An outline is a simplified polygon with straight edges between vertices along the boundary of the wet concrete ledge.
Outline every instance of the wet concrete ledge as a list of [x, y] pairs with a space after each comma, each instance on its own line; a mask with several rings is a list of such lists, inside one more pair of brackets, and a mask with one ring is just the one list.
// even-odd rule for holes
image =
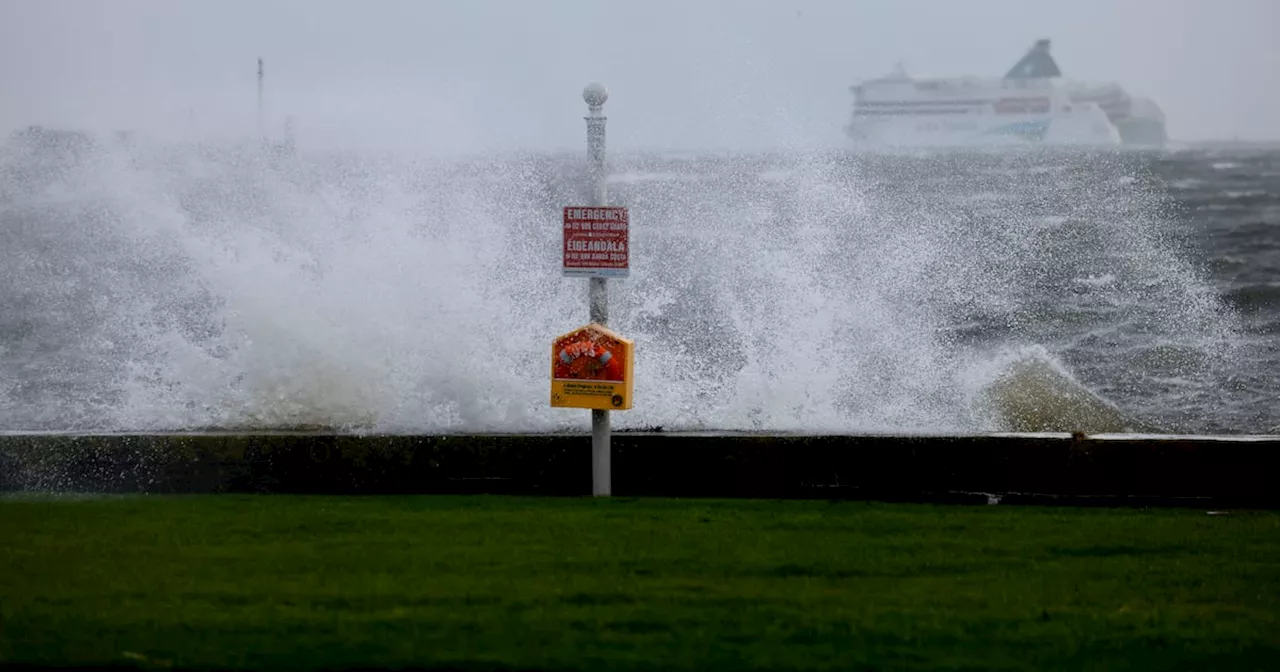
[[[613, 436], [613, 493], [620, 496], [861, 499], [888, 501], [1102, 505], [1174, 505], [1226, 508], [1280, 508], [1280, 436], [1230, 436], [1003, 434], [965, 436], [622, 432]], [[0, 433], [0, 491], [194, 493], [323, 493], [327, 494], [472, 493], [580, 496], [590, 494], [590, 437], [580, 434], [372, 435], [313, 432], [200, 432], [157, 434]]]

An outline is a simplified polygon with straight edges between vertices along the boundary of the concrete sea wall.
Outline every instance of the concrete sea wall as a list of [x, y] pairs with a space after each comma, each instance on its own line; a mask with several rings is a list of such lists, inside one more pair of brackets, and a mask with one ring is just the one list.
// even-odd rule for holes
[[[888, 501], [1276, 507], [1280, 502], [1280, 436], [1219, 437], [1147, 435], [1014, 434], [966, 436], [865, 436], [623, 432], [613, 437], [613, 494], [617, 496], [873, 499]], [[204, 432], [163, 434], [0, 433], [0, 490], [122, 493], [320, 493], [337, 494], [432, 493], [486, 493], [579, 496], [591, 493], [590, 436], [562, 434], [443, 435], [439, 436], [363, 435], [317, 432]]]

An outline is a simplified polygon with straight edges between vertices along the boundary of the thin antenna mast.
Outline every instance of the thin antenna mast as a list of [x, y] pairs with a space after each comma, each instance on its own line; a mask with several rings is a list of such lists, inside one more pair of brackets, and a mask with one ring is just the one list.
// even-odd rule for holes
[[260, 56], [257, 60], [258, 101], [258, 123], [261, 140], [265, 143], [267, 139], [264, 104], [264, 61]]

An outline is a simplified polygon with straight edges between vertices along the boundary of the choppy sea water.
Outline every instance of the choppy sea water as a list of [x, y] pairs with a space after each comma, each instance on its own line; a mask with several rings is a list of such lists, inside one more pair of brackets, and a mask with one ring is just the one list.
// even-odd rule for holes
[[[611, 282], [611, 326], [637, 340], [636, 407], [614, 418], [619, 429], [903, 432], [1055, 430], [1258, 433], [1280, 426], [1277, 332], [1280, 325], [1280, 151], [1245, 148], [1120, 153], [1012, 152], [870, 157], [846, 153], [734, 156], [618, 155], [611, 158], [610, 196], [632, 210], [632, 277]], [[560, 207], [583, 203], [583, 156], [513, 155], [462, 161], [347, 154], [265, 152], [255, 146], [161, 145], [49, 132], [13, 135], [0, 148], [0, 430], [134, 430], [313, 426], [394, 432], [537, 431], [587, 428], [587, 412], [548, 408], [549, 339], [586, 322], [586, 281], [560, 277]]]

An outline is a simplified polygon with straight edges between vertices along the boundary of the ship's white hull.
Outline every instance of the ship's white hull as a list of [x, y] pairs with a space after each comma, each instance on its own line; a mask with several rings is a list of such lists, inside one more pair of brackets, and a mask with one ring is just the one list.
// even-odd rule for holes
[[846, 129], [851, 139], [859, 148], [969, 148], [1027, 146], [1112, 147], [1121, 145], [1120, 133], [1102, 111], [1094, 106], [1081, 106], [1081, 111], [1045, 114], [972, 114], [952, 116], [907, 115], [855, 117]]

